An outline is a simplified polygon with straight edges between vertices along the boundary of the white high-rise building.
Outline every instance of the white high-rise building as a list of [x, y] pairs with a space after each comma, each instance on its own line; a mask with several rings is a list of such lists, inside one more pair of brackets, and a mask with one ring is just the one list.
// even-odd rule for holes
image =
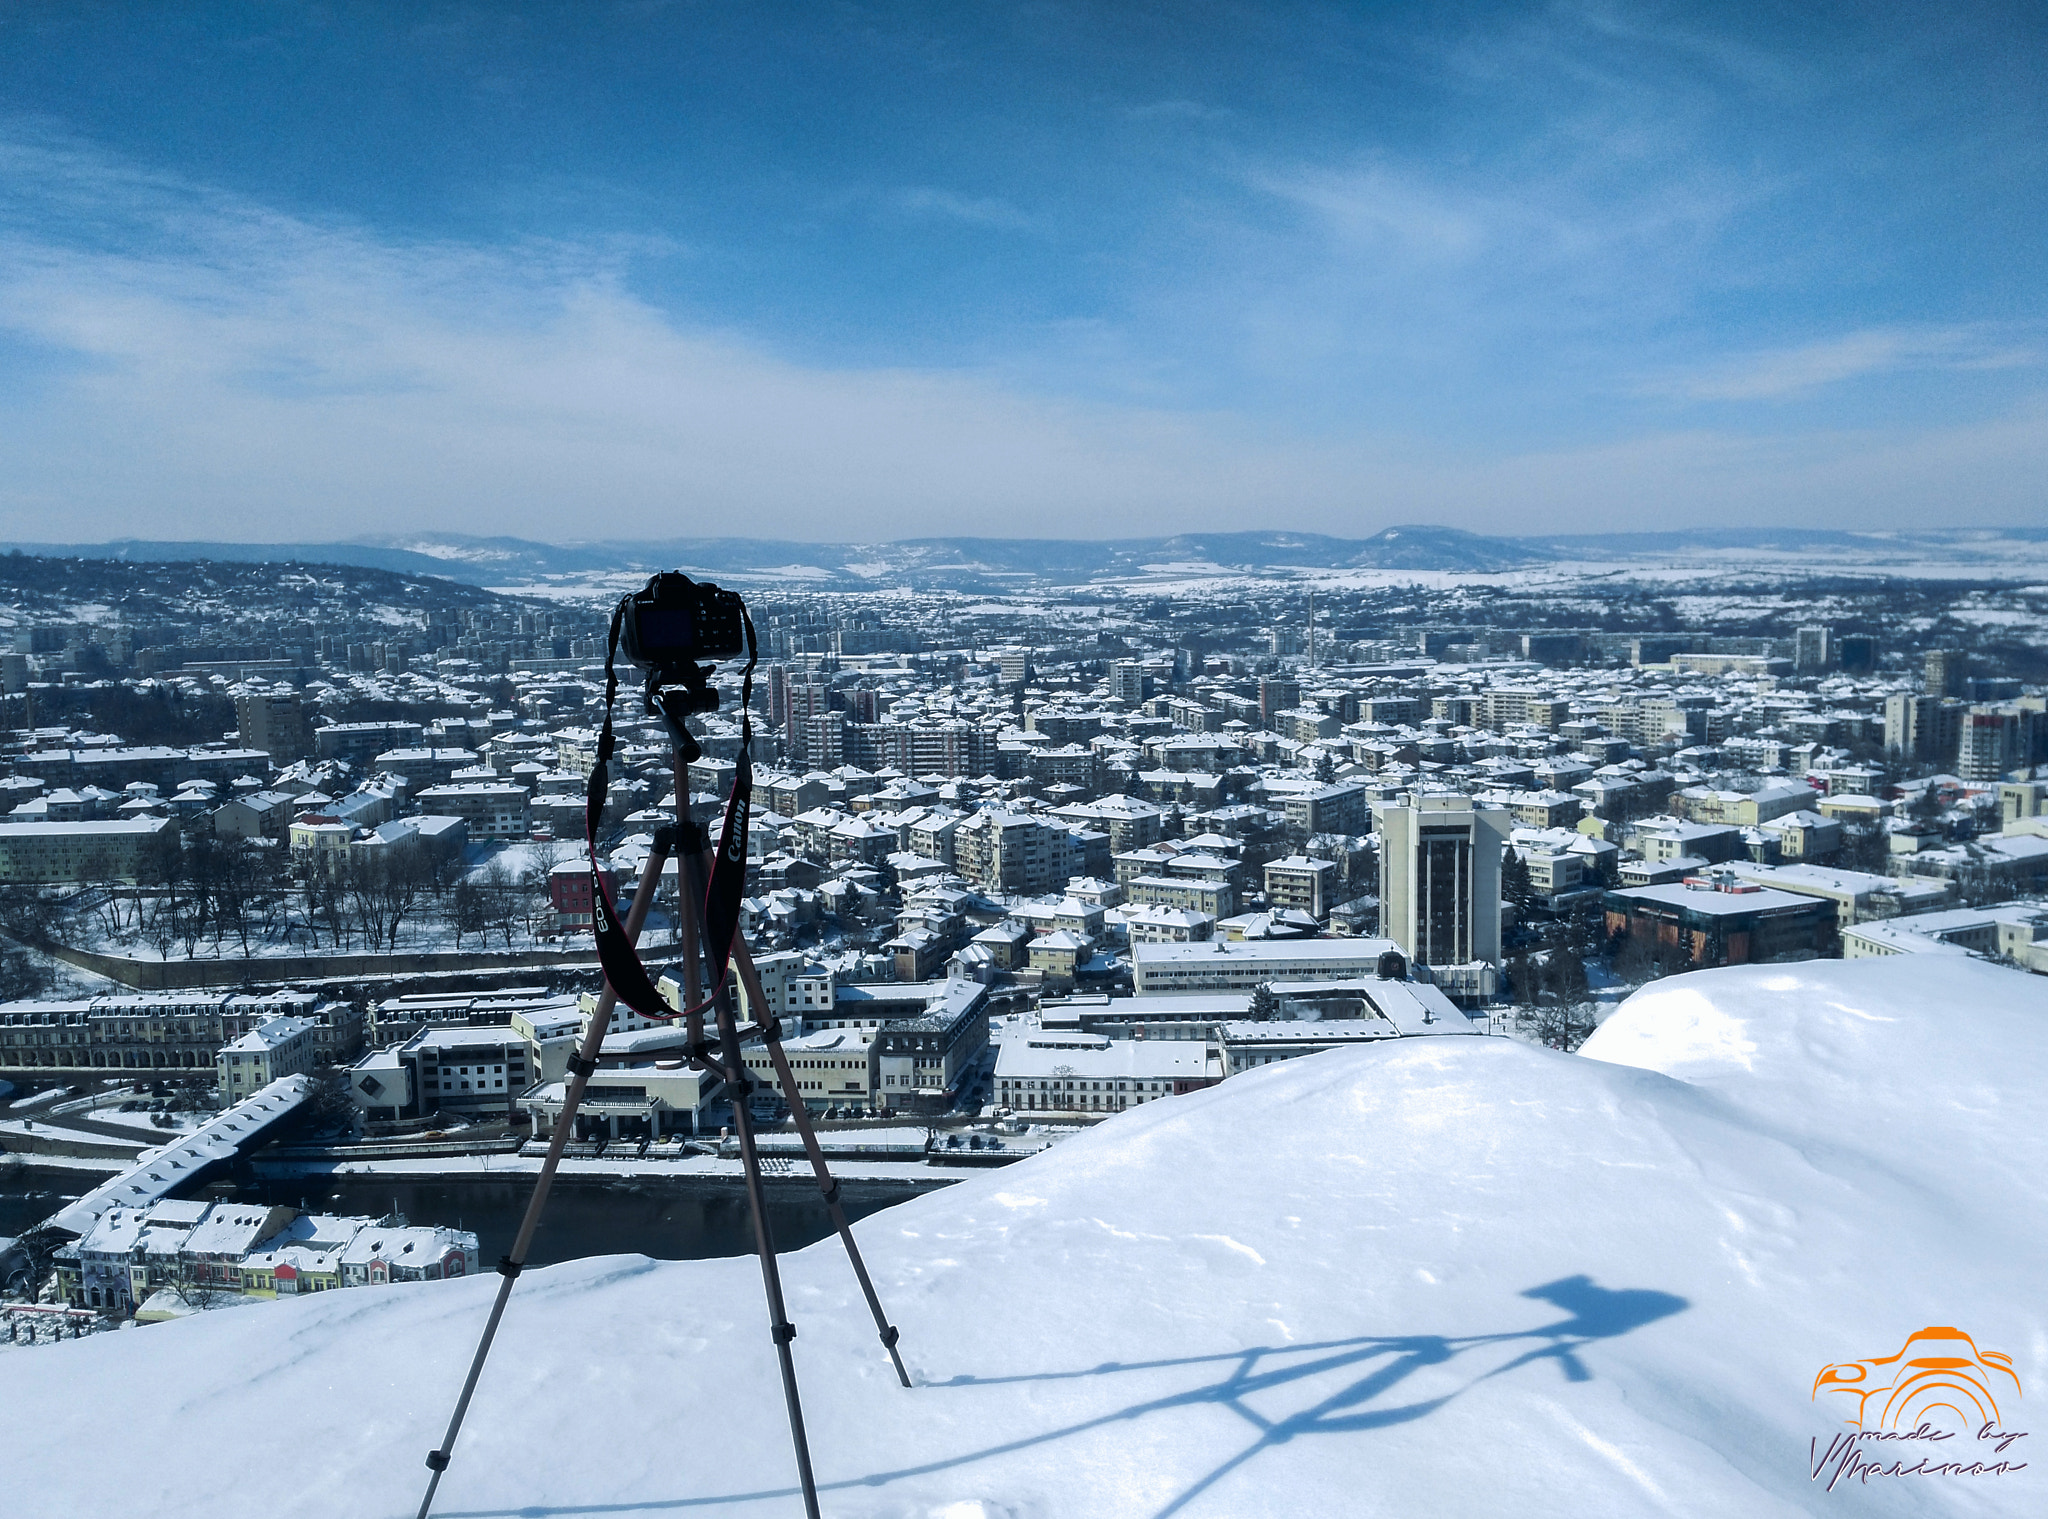
[[1828, 626], [1806, 626], [1796, 629], [1794, 660], [1795, 670], [1803, 672], [1821, 672], [1833, 666], [1832, 632]]
[[1501, 949], [1500, 890], [1502, 859], [1513, 821], [1505, 810], [1479, 807], [1468, 796], [1421, 793], [1405, 804], [1380, 804], [1373, 809], [1381, 845], [1381, 930], [1415, 963], [1436, 967], [1499, 962]]

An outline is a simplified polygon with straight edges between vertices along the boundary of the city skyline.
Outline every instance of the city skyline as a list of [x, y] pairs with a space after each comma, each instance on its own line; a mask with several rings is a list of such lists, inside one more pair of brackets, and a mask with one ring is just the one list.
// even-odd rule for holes
[[1933, 23], [1910, 14], [1458, 9], [1356, 16], [1330, 7], [1204, 8], [1173, 20], [1076, 5], [968, 19], [921, 7], [846, 8], [799, 24], [761, 10], [361, 10], [334, 17], [220, 5], [169, 15], [110, 5], [17, 11], [1, 71], [13, 106], [0, 122], [0, 448], [9, 461], [0, 536], [17, 542], [146, 537], [294, 541], [425, 530], [569, 541], [727, 535], [830, 542], [956, 535], [1095, 538], [1263, 528], [1354, 536], [1418, 521], [1502, 534], [1728, 525], [1871, 527], [2040, 523], [2048, 431], [2042, 368], [2039, 34], [2022, 12], [1986, 6]]

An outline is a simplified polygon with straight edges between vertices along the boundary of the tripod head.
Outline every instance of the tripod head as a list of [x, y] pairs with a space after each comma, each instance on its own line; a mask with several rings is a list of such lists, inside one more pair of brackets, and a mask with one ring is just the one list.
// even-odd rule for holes
[[644, 711], [661, 718], [682, 763], [686, 765], [701, 757], [702, 747], [687, 726], [686, 719], [693, 714], [716, 711], [719, 706], [718, 691], [709, 685], [710, 667], [690, 663], [682, 668], [688, 672], [670, 683], [658, 671], [649, 673], [643, 696]]

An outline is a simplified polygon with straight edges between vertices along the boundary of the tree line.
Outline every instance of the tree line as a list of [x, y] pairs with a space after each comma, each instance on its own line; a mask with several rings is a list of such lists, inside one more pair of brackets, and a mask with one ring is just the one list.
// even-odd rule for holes
[[[9, 888], [0, 898], [0, 925], [27, 942], [141, 941], [166, 959], [253, 952], [269, 942], [331, 950], [396, 951], [410, 929], [441, 923], [452, 932], [457, 949], [500, 942], [507, 949], [551, 912], [547, 879], [563, 852], [560, 845], [533, 845], [528, 869], [514, 872], [498, 860], [472, 872], [459, 854], [408, 841], [292, 857], [273, 846], [196, 831], [166, 830], [145, 848], [130, 880], [120, 879], [110, 858], [85, 861], [78, 889], [64, 897], [33, 887]], [[32, 975], [11, 963], [15, 952], [0, 952], [0, 983], [26, 982]]]

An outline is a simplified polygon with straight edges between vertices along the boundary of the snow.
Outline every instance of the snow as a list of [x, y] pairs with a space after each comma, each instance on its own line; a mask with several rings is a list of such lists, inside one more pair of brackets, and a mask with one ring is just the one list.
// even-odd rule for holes
[[181, 1319], [198, 1313], [217, 1309], [261, 1305], [265, 1299], [226, 1293], [214, 1294], [196, 1304], [178, 1293], [175, 1289], [165, 1288], [151, 1294], [139, 1307], [137, 1317], [145, 1322], [156, 1320]]
[[[2048, 1324], [2039, 1289], [2048, 1186], [2048, 982], [1992, 965], [1881, 960], [1695, 972], [1638, 993], [1574, 1057], [1499, 1038], [1413, 1038], [1300, 1058], [1121, 1115], [1030, 1159], [868, 1217], [857, 1229], [918, 1386], [897, 1389], [835, 1240], [784, 1259], [805, 1408], [827, 1513], [852, 1519], [972, 1515], [1533, 1515], [2037, 1514], [2048, 1510], [2048, 1461], [2002, 1476], [1883, 1479], [1830, 1491], [1809, 1478], [1809, 1441], [1838, 1433], [1843, 1411], [1812, 1398], [1821, 1368], [1894, 1353], [1923, 1325], [1953, 1325], [2012, 1358], [2028, 1391], [2048, 1373]], [[0, 1403], [11, 1410], [9, 1513], [23, 1519], [91, 1510], [168, 1516], [410, 1515], [497, 1279], [474, 1280], [355, 1290], [41, 1348], [0, 1364]], [[522, 1277], [436, 1508], [441, 1514], [784, 1515], [799, 1511], [756, 1265], [746, 1258], [680, 1263], [608, 1256]], [[2024, 1398], [2001, 1408], [2006, 1428], [2030, 1427]]]

